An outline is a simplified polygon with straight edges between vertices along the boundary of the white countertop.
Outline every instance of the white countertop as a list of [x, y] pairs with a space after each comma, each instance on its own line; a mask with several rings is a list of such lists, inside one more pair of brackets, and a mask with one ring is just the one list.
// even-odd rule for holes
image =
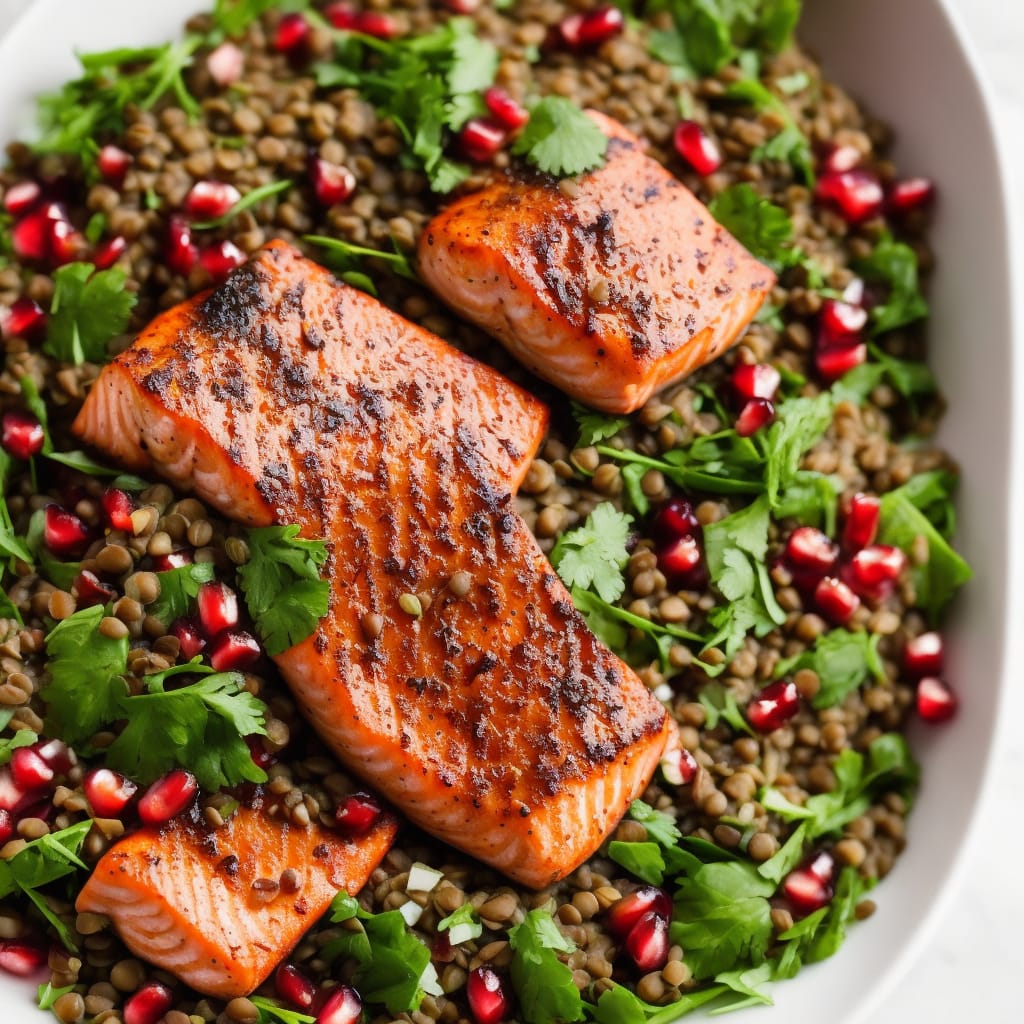
[[[987, 1024], [1011, 1024], [1024, 1018], [1020, 974], [1024, 961], [1018, 929], [1024, 917], [1024, 872], [1019, 865], [1024, 849], [1024, 807], [1017, 787], [1024, 776], [1024, 730], [1004, 727], [989, 791], [955, 893], [937, 930], [908, 974], [871, 1018], [872, 1024], [962, 1024], [974, 1018]], [[1018, 195], [1016, 239], [1024, 240], [1024, 4], [1017, 0], [948, 0], [956, 10], [984, 68], [995, 103], [1004, 152], [1014, 177], [1010, 189]], [[1003, 723], [1024, 722], [1024, 683], [1011, 689], [1004, 704]], [[5, 28], [28, 0], [0, 0], [0, 32]], [[950, 145], [956, 145], [955, 125], [950, 126]], [[966, 680], [961, 688], [968, 695], [970, 686]]]

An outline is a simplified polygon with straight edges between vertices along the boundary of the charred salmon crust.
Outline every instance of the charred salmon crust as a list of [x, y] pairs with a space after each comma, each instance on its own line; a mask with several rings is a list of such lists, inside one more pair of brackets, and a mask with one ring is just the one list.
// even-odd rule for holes
[[[135, 466], [147, 465], [244, 522], [299, 522], [304, 534], [328, 539], [331, 607], [315, 635], [275, 659], [306, 715], [343, 764], [371, 782], [417, 825], [526, 884], [541, 887], [565, 875], [594, 852], [653, 775], [670, 729], [667, 713], [636, 676], [592, 635], [514, 506], [511, 490], [544, 426], [537, 405], [495, 373], [484, 370], [279, 243], [266, 248], [215, 292], [157, 319], [127, 351], [101, 373], [74, 427], [84, 439]], [[457, 573], [471, 583], [459, 597], [447, 584]], [[383, 626], [371, 635], [362, 628], [368, 612]], [[422, 615], [409, 614], [407, 595], [418, 595]]]
[[419, 273], [444, 302], [500, 340], [527, 368], [588, 405], [614, 413], [633, 412], [656, 392], [715, 358], [737, 341], [775, 283], [775, 273], [754, 259], [670, 172], [643, 152], [642, 141], [608, 116], [587, 111], [610, 139], [604, 166], [577, 179], [570, 190], [547, 178], [501, 178], [482, 190], [456, 200], [429, 223], [419, 242]]

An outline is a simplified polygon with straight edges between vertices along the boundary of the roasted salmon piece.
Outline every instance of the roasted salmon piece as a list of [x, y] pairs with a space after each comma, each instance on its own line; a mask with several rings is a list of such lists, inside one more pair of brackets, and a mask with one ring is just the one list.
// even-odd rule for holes
[[700, 201], [662, 165], [645, 154], [641, 140], [608, 116], [587, 111], [609, 139], [605, 165], [576, 179], [502, 177], [482, 190], [457, 199], [430, 222], [420, 238], [418, 271], [435, 293], [455, 311], [497, 337], [527, 368], [587, 405], [616, 414], [633, 412], [655, 393], [728, 350], [752, 319], [775, 282], [774, 272], [756, 260], [714, 219]]
[[[638, 677], [593, 636], [512, 503], [518, 464], [502, 445], [496, 426], [529, 407], [493, 374], [463, 369], [467, 360], [407, 327], [369, 296], [341, 284], [285, 244], [271, 244], [213, 293], [156, 320], [97, 380], [74, 427], [84, 439], [138, 469], [154, 469], [235, 517], [258, 524], [298, 522], [304, 535], [329, 541], [330, 610], [313, 636], [275, 659], [304, 712], [338, 758], [422, 828], [526, 884], [541, 887], [573, 870], [595, 850], [650, 780], [669, 733], [668, 715]], [[516, 453], [526, 447], [517, 430]]]
[[[107, 915], [128, 949], [204, 994], [225, 999], [247, 994], [259, 986], [322, 914], [340, 889], [355, 896], [392, 844], [397, 828], [395, 817], [386, 813], [365, 834], [349, 840], [316, 824], [301, 829], [269, 816], [266, 810], [239, 807], [222, 828], [211, 830], [180, 817], [161, 827], [144, 827], [116, 843], [98, 862], [76, 901], [76, 911]], [[280, 881], [285, 870], [291, 873], [284, 886]]]

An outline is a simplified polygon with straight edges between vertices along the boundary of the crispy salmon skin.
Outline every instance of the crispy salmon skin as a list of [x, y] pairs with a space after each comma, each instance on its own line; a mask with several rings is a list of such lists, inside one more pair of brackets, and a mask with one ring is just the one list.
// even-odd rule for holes
[[542, 420], [534, 406], [492, 371], [466, 371], [466, 358], [396, 317], [369, 296], [345, 286], [280, 242], [265, 249], [212, 294], [159, 318], [99, 377], [74, 427], [84, 439], [134, 467], [151, 467], [245, 522], [298, 522], [304, 535], [327, 538], [331, 609], [313, 636], [275, 659], [304, 712], [340, 760], [374, 785], [416, 824], [526, 884], [541, 887], [571, 871], [595, 851], [653, 775], [670, 729], [667, 713], [631, 670], [594, 638], [513, 505], [512, 490]]
[[753, 258], [670, 172], [644, 152], [641, 141], [608, 116], [587, 111], [610, 139], [604, 166], [567, 183], [546, 179], [503, 178], [452, 203], [431, 221], [421, 236], [418, 261], [420, 273], [443, 302], [502, 341], [527, 368], [587, 405], [613, 413], [631, 413], [658, 391], [729, 349], [755, 315], [776, 280], [773, 272]]
[[[212, 832], [181, 817], [160, 828], [144, 827], [114, 845], [98, 862], [76, 901], [76, 911], [108, 915], [121, 938], [133, 953], [170, 972], [201, 993], [225, 999], [247, 994], [259, 986], [327, 907], [339, 890], [357, 894], [392, 844], [398, 826], [393, 816], [385, 815], [364, 835], [348, 840], [315, 824], [302, 829], [270, 817], [265, 810], [239, 807], [223, 827]], [[285, 871], [293, 873], [289, 884], [282, 887], [279, 880]]]

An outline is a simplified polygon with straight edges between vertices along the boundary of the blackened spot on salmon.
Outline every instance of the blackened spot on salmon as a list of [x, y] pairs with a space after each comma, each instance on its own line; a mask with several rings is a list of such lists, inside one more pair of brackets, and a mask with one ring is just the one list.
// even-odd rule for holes
[[354, 387], [359, 408], [367, 416], [378, 422], [384, 421], [388, 414], [388, 404], [381, 392], [362, 383], [357, 383]]
[[262, 314], [267, 314], [269, 308], [262, 275], [257, 264], [249, 263], [235, 270], [222, 285], [203, 300], [198, 306], [197, 313], [205, 324], [206, 331], [217, 343], [236, 343], [250, 336]]
[[394, 556], [388, 556], [383, 560], [382, 567], [385, 573], [390, 576], [398, 575], [402, 569], [402, 564], [399, 559]]
[[144, 347], [133, 349], [133, 357], [138, 364], [143, 366], [148, 365], [154, 360], [154, 355], [151, 349]]
[[482, 674], [492, 671], [498, 664], [498, 658], [491, 652], [485, 652], [471, 671], [470, 677], [475, 679]]
[[242, 464], [243, 452], [238, 443], [232, 443], [227, 450], [227, 454], [230, 460], [237, 465]]
[[263, 322], [260, 327], [259, 336], [259, 344], [262, 349], [271, 354], [277, 354], [281, 348], [281, 341], [279, 336], [274, 330], [269, 323]]
[[230, 877], [236, 877], [239, 872], [239, 859], [237, 855], [233, 854], [229, 854], [222, 859], [216, 866], [216, 870], [220, 871], [226, 874]]
[[213, 381], [210, 388], [212, 396], [218, 401], [230, 405], [236, 406], [248, 412], [253, 408], [250, 392], [249, 382], [241, 366], [237, 363], [231, 362], [221, 368], [222, 379]]
[[314, 349], [319, 350], [323, 349], [326, 343], [326, 338], [316, 326], [311, 324], [303, 324], [303, 336], [307, 344]]
[[304, 317], [304, 308], [303, 301], [306, 289], [306, 284], [305, 280], [299, 280], [282, 294], [279, 310], [282, 320], [293, 316], [299, 318]]
[[354, 422], [356, 415], [352, 405], [337, 399], [331, 399], [313, 408], [313, 423], [318, 432], [335, 433]]
[[687, 314], [684, 320], [684, 324], [690, 337], [692, 338], [696, 332], [697, 328], [697, 323], [695, 314], [691, 312]]
[[163, 396], [173, 380], [174, 376], [173, 370], [166, 365], [152, 371], [142, 378], [142, 387], [151, 393], [159, 396]]
[[447, 788], [451, 788], [455, 786], [458, 781], [458, 777], [450, 769], [442, 768], [438, 772], [438, 780]]
[[312, 858], [315, 860], [321, 860], [325, 859], [329, 856], [330, 850], [328, 845], [324, 843], [315, 845], [311, 851]]
[[661, 193], [661, 189], [656, 185], [652, 184], [647, 186], [644, 190], [643, 197], [645, 201], [649, 201], [658, 197]]

